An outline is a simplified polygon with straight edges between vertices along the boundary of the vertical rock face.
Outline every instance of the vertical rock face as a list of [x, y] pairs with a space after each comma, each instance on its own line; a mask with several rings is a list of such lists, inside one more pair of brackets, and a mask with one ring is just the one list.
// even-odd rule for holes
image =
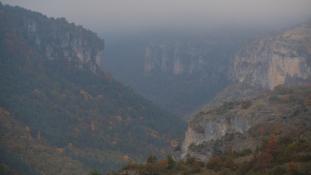
[[[190, 42], [186, 43], [179, 41], [174, 42], [172, 41], [164, 41], [161, 43], [152, 43], [146, 47], [145, 52], [145, 62], [144, 69], [145, 73], [149, 73], [162, 72], [174, 75], [191, 74], [195, 72], [193, 71], [200, 72], [204, 67], [203, 59], [210, 55], [209, 54], [206, 48], [197, 46], [193, 43]], [[208, 62], [207, 58], [205, 62]]]
[[[69, 62], [80, 68], [85, 68], [89, 69], [94, 73], [98, 71], [104, 56], [104, 41], [101, 39], [94, 33], [72, 23], [68, 23], [65, 18], [48, 18], [38, 13], [28, 14], [26, 13], [19, 16], [18, 20], [11, 20], [16, 18], [15, 13], [19, 10], [17, 6], [15, 10], [9, 11], [4, 8], [1, 8], [0, 21], [1, 28], [0, 29], [3, 35], [12, 39], [20, 37], [27, 41], [29, 47], [33, 47], [37, 48], [41, 56], [49, 60], [59, 60], [65, 62]], [[15, 28], [19, 30], [11, 30]]]
[[234, 70], [233, 75], [233, 79], [239, 82], [261, 87], [268, 89], [274, 89], [277, 85], [302, 82], [310, 80], [311, 76], [311, 24], [309, 23], [292, 29], [270, 38], [258, 40], [254, 42], [240, 52], [235, 58], [233, 68]]
[[[165, 109], [173, 112], [180, 116], [187, 117], [210, 100], [229, 83], [228, 76], [228, 69], [234, 55], [240, 48], [240, 43], [250, 38], [249, 33], [229, 30], [231, 32], [219, 31], [210, 31], [205, 33], [195, 34], [175, 32], [171, 34], [159, 33], [148, 34], [145, 38], [140, 36], [130, 39], [126, 39], [115, 46], [114, 53], [106, 52], [111, 56], [107, 56], [106, 63], [107, 67], [111, 66], [110, 70], [116, 77], [129, 85], [144, 96]], [[136, 40], [141, 37], [143, 41]], [[122, 55], [119, 54], [122, 47]]]
[[[232, 150], [249, 149], [254, 149], [257, 140], [253, 130], [260, 125], [262, 128], [271, 129], [266, 127], [272, 123], [276, 125], [290, 125], [285, 127], [293, 127], [287, 116], [295, 116], [290, 114], [292, 110], [302, 110], [303, 105], [295, 109], [300, 104], [295, 104], [295, 100], [288, 100], [277, 105], [273, 101], [281, 96], [287, 96], [283, 98], [286, 99], [292, 95], [278, 90], [277, 86], [281, 85], [292, 86], [302, 84], [307, 84], [311, 82], [311, 23], [296, 27], [272, 37], [255, 41], [251, 44], [244, 48], [238, 53], [233, 62], [232, 77], [235, 83], [227, 88], [222, 97], [226, 98], [231, 95], [235, 99], [249, 99], [245, 96], [251, 96], [259, 92], [276, 89], [274, 93], [268, 97], [264, 97], [256, 98], [251, 101], [232, 103], [225, 103], [215, 108], [209, 106], [193, 116], [188, 125], [183, 146], [183, 157], [188, 155], [205, 160], [215, 153], [222, 152], [229, 146]], [[291, 97], [297, 99], [295, 94]], [[239, 97], [235, 94], [238, 94], [244, 97]], [[278, 94], [280, 92], [287, 94]], [[306, 121], [301, 120], [302, 123]]]
[[303, 133], [310, 129], [311, 125], [310, 120], [310, 109], [309, 101], [311, 93], [310, 87], [296, 88], [288, 89], [279, 87], [270, 92], [251, 100], [246, 101], [226, 103], [215, 107], [205, 108], [194, 116], [190, 121], [182, 149], [183, 151], [183, 157], [189, 156], [204, 160], [209, 159], [212, 155], [219, 154], [229, 151], [234, 151], [239, 152], [245, 150], [255, 150], [258, 145], [266, 138], [272, 135], [277, 135], [281, 137], [287, 137], [294, 133]]
[[[51, 175], [86, 174], [91, 169], [97, 169], [102, 172], [119, 166], [127, 160], [120, 159], [125, 155], [132, 160], [138, 160], [150, 153], [161, 154], [170, 149], [170, 143], [180, 137], [184, 126], [184, 122], [172, 115], [163, 111], [137, 94], [131, 89], [124, 86], [98, 68], [103, 55], [103, 40], [99, 38], [93, 33], [83, 28], [67, 22], [63, 19], [48, 18], [40, 14], [17, 7], [8, 6], [0, 4], [0, 134], [0, 163], [12, 162], [14, 167], [19, 167], [20, 161], [41, 174]], [[26, 128], [31, 132], [31, 138], [36, 141], [31, 143], [21, 137], [24, 131], [18, 128]], [[4, 116], [10, 116], [17, 123], [21, 123], [20, 127], [1, 125], [8, 119]], [[9, 156], [3, 156], [3, 151], [8, 152]], [[9, 112], [13, 115], [5, 115]], [[79, 170], [84, 172], [75, 172]]]
[[[154, 39], [146, 42], [147, 43], [143, 51], [143, 60], [139, 60], [139, 64], [144, 65], [143, 72], [139, 72], [139, 75], [132, 75], [134, 78], [124, 81], [130, 81], [129, 84], [146, 97], [162, 107], [175, 113], [180, 116], [186, 117], [203, 104], [213, 98], [213, 96], [229, 83], [227, 76], [229, 63], [234, 54], [239, 48], [236, 43], [231, 42], [235, 36], [218, 37], [206, 36], [206, 38], [186, 38], [182, 37]], [[240, 42], [244, 39], [237, 39], [236, 42]]]
[[222, 139], [228, 135], [233, 134], [243, 134], [251, 127], [253, 123], [253, 119], [242, 114], [235, 110], [231, 110], [234, 108], [238, 108], [239, 104], [233, 104], [228, 111], [226, 104], [215, 109], [206, 109], [195, 115], [189, 123], [188, 128], [185, 135], [185, 139], [182, 148], [183, 153], [181, 157], [191, 156], [199, 158], [204, 160], [209, 158], [216, 150], [210, 150], [205, 152], [199, 153], [202, 152], [194, 147], [211, 144], [216, 141]]

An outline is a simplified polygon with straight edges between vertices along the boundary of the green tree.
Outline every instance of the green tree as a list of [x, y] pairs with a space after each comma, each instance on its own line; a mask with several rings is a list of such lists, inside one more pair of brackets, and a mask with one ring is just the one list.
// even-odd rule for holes
[[1, 164], [0, 165], [0, 174], [2, 175], [3, 173], [3, 175], [8, 173], [8, 169], [5, 165]]
[[147, 159], [147, 161], [145, 161], [149, 164], [152, 164], [157, 162], [157, 157], [154, 155], [150, 155]]
[[172, 155], [168, 155], [167, 158], [167, 167], [168, 169], [172, 169], [176, 166], [176, 162]]
[[91, 175], [101, 175], [101, 173], [100, 173], [96, 170], [93, 171], [88, 174]]

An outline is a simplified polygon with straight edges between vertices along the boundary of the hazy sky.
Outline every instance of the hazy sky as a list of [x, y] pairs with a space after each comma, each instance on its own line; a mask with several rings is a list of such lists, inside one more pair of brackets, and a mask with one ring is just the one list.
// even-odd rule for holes
[[66, 17], [69, 21], [81, 24], [99, 33], [104, 33], [118, 31], [140, 31], [153, 29], [170, 28], [203, 28], [212, 26], [229, 25], [263, 25], [293, 23], [298, 22], [311, 17], [311, 0], [1, 0], [1, 2], [14, 5], [18, 5], [26, 8], [41, 12], [51, 17]]

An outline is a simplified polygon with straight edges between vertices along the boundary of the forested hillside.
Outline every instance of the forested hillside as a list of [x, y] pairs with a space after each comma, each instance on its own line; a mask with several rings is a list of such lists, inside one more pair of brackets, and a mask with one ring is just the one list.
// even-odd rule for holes
[[[161, 154], [169, 151], [171, 145], [176, 145], [176, 139], [181, 137], [184, 124], [180, 120], [155, 106], [115, 80], [108, 74], [101, 70], [99, 66], [104, 50], [104, 41], [98, 37], [92, 32], [74, 24], [68, 22], [64, 19], [48, 18], [38, 13], [29, 11], [18, 7], [13, 7], [0, 4], [0, 99], [1, 115], [1, 142], [1, 152], [12, 155], [29, 167], [31, 171], [40, 174], [76, 174], [74, 170], [81, 169], [81, 175], [85, 170], [96, 169], [103, 171], [116, 167], [129, 160], [139, 160], [152, 152]], [[21, 166], [14, 161], [12, 156], [1, 156], [0, 162], [6, 165], [14, 166], [18, 171]], [[21, 135], [23, 129], [29, 133], [24, 133], [31, 141], [24, 140]], [[53, 162], [53, 165], [41, 164], [43, 159]], [[73, 171], [64, 167], [76, 165]], [[65, 161], [69, 159], [75, 162]], [[52, 161], [56, 159], [61, 161]]]
[[136, 163], [130, 163], [118, 172], [110, 174], [153, 175], [153, 174], [164, 175], [178, 174], [201, 175], [306, 175], [311, 173], [311, 136], [310, 132], [311, 124], [310, 116], [311, 112], [311, 91], [310, 87], [303, 87], [291, 89], [280, 87], [270, 93], [264, 94], [255, 99], [246, 101], [226, 103], [218, 107], [203, 110], [196, 115], [190, 123], [186, 136], [185, 144], [186, 148], [183, 160], [177, 160], [170, 156], [165, 159], [158, 159], [154, 156], [149, 157], [144, 164]]

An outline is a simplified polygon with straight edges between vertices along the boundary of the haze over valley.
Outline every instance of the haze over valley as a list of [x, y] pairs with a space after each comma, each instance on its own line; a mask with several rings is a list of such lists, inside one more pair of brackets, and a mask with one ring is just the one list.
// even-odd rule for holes
[[101, 174], [118, 175], [169, 175], [173, 174], [206, 175], [220, 175], [271, 174], [276, 175], [311, 174], [311, 132], [311, 0], [217, 0], [192, 0], [157, 0], [89, 0], [46, 1], [34, 0], [1, 0], [0, 5], [0, 175], [97, 175]]

